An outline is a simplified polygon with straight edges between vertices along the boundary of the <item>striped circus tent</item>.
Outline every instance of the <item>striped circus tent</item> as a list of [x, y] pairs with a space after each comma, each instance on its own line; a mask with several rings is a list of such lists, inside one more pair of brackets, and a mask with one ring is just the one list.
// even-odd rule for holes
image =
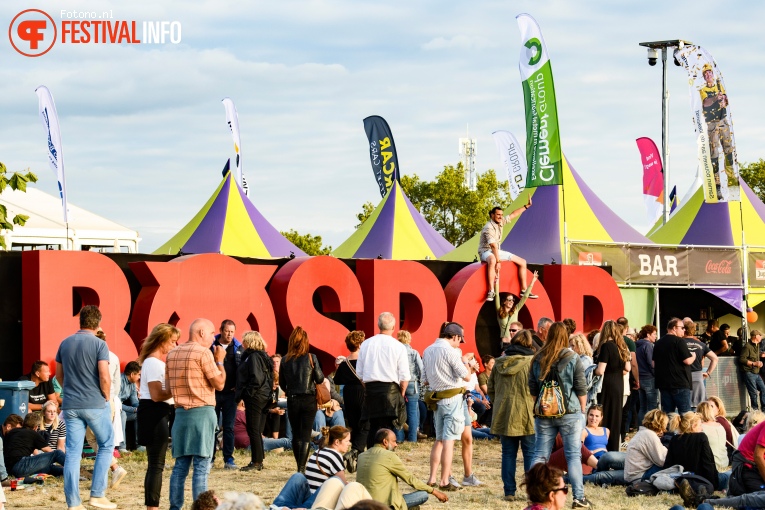
[[[594, 193], [564, 157], [563, 162], [563, 185], [527, 188], [515, 199], [506, 212], [514, 210], [525, 205], [531, 195], [533, 205], [516, 220], [504, 226], [501, 249], [516, 254], [531, 263], [541, 264], [564, 263], [564, 223], [568, 241], [625, 242], [647, 244], [652, 242], [634, 229], [611, 210]], [[440, 259], [453, 261], [476, 261], [480, 232]]]
[[303, 252], [281, 235], [279, 231], [271, 225], [252, 203], [232, 177], [232, 173], [228, 172], [213, 194], [201, 210], [173, 237], [153, 253], [156, 254], [178, 254], [219, 253], [231, 256], [255, 258], [273, 258], [288, 257], [292, 252], [296, 256], [305, 256]]
[[[702, 188], [700, 186], [672, 215], [667, 223], [662, 225], [660, 220], [648, 234], [649, 239], [658, 244], [704, 245], [740, 247], [744, 244], [751, 246], [765, 247], [765, 205], [748, 185], [740, 178], [741, 194], [741, 201], [710, 203], [704, 201]], [[751, 307], [765, 300], [765, 289], [750, 288], [748, 302]], [[723, 290], [712, 293], [721, 294]]]
[[397, 180], [386, 196], [369, 217], [350, 237], [331, 253], [337, 258], [378, 258], [398, 260], [415, 260], [436, 259], [453, 249], [453, 245], [441, 236], [425, 219], [410, 201], [401, 188]]

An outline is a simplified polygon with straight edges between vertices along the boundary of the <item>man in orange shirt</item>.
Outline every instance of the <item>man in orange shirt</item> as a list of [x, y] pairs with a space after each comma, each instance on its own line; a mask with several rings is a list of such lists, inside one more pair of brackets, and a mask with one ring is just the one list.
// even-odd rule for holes
[[224, 388], [226, 374], [222, 367], [226, 351], [223, 347], [216, 345], [213, 352], [208, 348], [212, 344], [215, 331], [213, 323], [206, 319], [195, 319], [189, 328], [189, 340], [169, 352], [167, 356], [166, 369], [166, 380], [172, 393], [176, 408], [172, 434], [172, 455], [176, 459], [170, 480], [170, 510], [179, 510], [183, 507], [185, 482], [191, 465], [193, 462], [192, 493], [194, 499], [207, 490], [208, 467], [213, 453], [213, 447], [216, 424], [215, 407], [216, 403], [215, 391]]

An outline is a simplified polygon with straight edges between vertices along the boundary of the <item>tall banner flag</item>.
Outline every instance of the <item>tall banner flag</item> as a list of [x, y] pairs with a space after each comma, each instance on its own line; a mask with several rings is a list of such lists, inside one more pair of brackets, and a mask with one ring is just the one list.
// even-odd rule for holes
[[662, 163], [660, 153], [655, 143], [650, 138], [642, 137], [636, 140], [639, 151], [643, 168], [643, 197], [649, 219], [651, 223], [655, 223], [663, 213], [664, 189], [664, 180]]
[[246, 196], [249, 194], [249, 190], [243, 174], [242, 165], [241, 152], [240, 133], [238, 121], [238, 115], [234, 103], [230, 98], [226, 97], [222, 101], [226, 114], [226, 121], [230, 129], [232, 135], [236, 157], [236, 170], [235, 174], [236, 180], [242, 188]]
[[555, 93], [549, 56], [538, 23], [529, 14], [521, 14], [516, 17], [521, 33], [522, 45], [519, 64], [525, 102], [525, 112], [527, 135], [526, 150], [528, 165], [526, 187], [533, 187], [562, 184], [562, 159]]
[[369, 142], [370, 158], [374, 175], [380, 190], [381, 196], [385, 197], [395, 181], [400, 181], [400, 175], [398, 161], [395, 146], [390, 128], [386, 121], [381, 117], [376, 115], [368, 117], [363, 120], [364, 128]]
[[35, 91], [38, 97], [38, 108], [40, 117], [47, 136], [47, 152], [50, 166], [56, 176], [57, 180], [60, 198], [62, 202], [63, 218], [65, 223], [69, 224], [69, 209], [67, 198], [61, 135], [58, 118], [53, 98], [49, 90], [46, 86], [39, 86]]
[[673, 188], [670, 193], [669, 197], [670, 207], [670, 215], [676, 209], [678, 205], [677, 192], [676, 186], [673, 186]]
[[728, 98], [722, 75], [711, 55], [700, 46], [688, 45], [674, 51], [674, 56], [688, 72], [694, 129], [697, 136], [699, 166], [701, 171], [705, 202], [713, 203], [720, 201], [740, 201], [739, 170], [733, 132], [733, 125]]
[[504, 167], [506, 171], [512, 200], [515, 200], [525, 187], [527, 172], [527, 164], [520, 144], [513, 134], [504, 130], [499, 130], [492, 133]]

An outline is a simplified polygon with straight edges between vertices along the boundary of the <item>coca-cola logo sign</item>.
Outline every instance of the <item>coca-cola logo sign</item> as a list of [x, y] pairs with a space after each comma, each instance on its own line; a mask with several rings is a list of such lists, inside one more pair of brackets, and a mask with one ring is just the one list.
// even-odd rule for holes
[[731, 274], [732, 270], [732, 262], [728, 260], [724, 260], [717, 262], [711, 260], [707, 260], [705, 267], [705, 272], [708, 274]]

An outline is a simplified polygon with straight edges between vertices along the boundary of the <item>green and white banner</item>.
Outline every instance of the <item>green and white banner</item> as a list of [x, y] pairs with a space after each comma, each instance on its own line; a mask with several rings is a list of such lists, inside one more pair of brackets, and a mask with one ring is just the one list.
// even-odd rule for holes
[[533, 187], [562, 184], [562, 159], [555, 93], [549, 56], [538, 24], [529, 14], [521, 14], [516, 17], [521, 33], [522, 44], [519, 65], [524, 94], [527, 137], [527, 151], [528, 170], [525, 187]]

